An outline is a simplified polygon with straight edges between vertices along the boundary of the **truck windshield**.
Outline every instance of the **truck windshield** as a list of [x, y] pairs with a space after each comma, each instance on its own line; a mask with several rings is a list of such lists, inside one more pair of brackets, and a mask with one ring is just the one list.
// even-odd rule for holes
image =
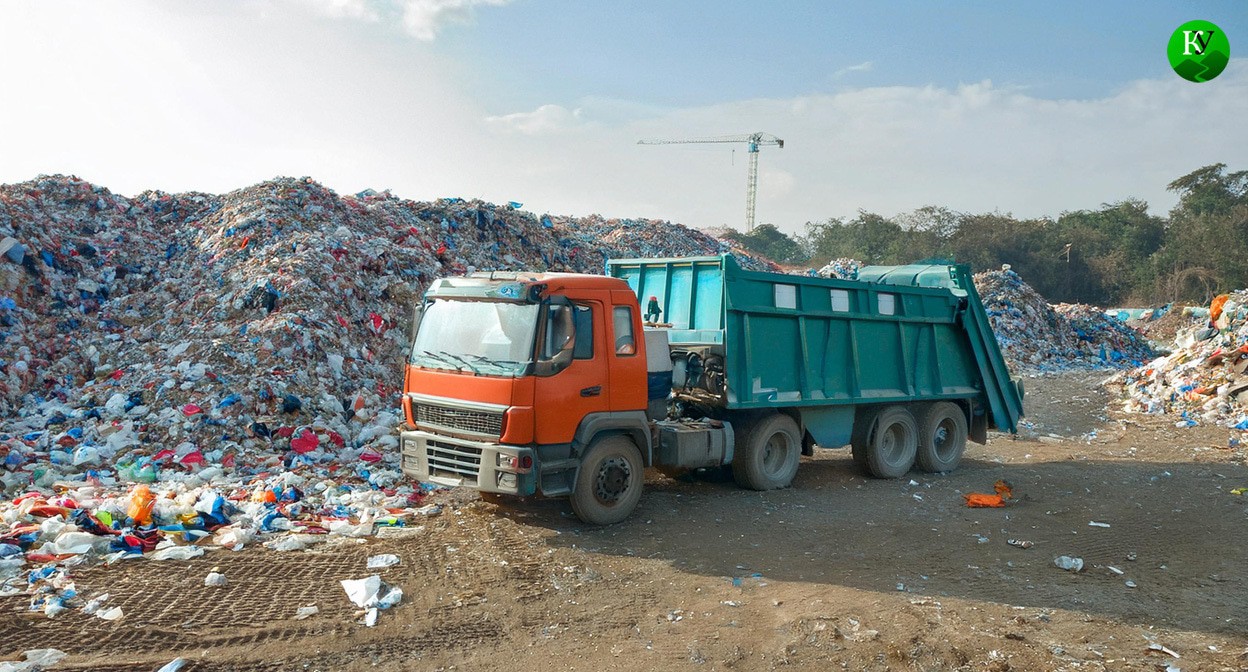
[[517, 376], [524, 374], [533, 360], [534, 340], [540, 306], [534, 304], [436, 299], [426, 306], [412, 349], [411, 364], [422, 367], [475, 372], [482, 375]]

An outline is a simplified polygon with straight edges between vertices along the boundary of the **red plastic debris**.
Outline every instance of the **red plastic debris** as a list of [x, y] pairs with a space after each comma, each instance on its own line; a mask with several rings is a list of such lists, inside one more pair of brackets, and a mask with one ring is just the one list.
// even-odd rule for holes
[[302, 454], [315, 450], [319, 445], [319, 437], [314, 433], [306, 429], [297, 437], [291, 439], [291, 448], [294, 452]]

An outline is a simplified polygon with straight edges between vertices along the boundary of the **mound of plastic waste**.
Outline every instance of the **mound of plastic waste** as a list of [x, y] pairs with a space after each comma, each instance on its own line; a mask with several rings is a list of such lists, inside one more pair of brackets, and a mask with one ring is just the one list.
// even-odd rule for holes
[[819, 269], [816, 273], [819, 277], [853, 280], [858, 278], [859, 271], [863, 265], [860, 261], [850, 258], [839, 258], [831, 261]]
[[1139, 331], [1096, 307], [1085, 304], [1063, 304], [1053, 306], [1056, 312], [1068, 321], [1086, 354], [1094, 355], [1097, 360], [1116, 366], [1139, 364], [1155, 357], [1156, 353], [1144, 335]]
[[1153, 357], [1155, 353], [1139, 333], [1095, 307], [1079, 304], [1051, 305], [1013, 270], [1005, 269], [975, 274], [974, 281], [1004, 356], [1016, 368], [1051, 370], [1076, 367], [1120, 367], [1136, 365]]
[[1119, 386], [1123, 395], [1125, 411], [1175, 415], [1177, 426], [1193, 426], [1199, 424], [1214, 424], [1248, 431], [1248, 290], [1240, 290], [1214, 299], [1208, 311], [1207, 320], [1179, 329], [1171, 353], [1139, 367], [1120, 374], [1110, 381]]
[[[710, 255], [732, 251], [725, 243], [685, 227], [660, 221], [536, 216], [509, 206], [451, 198], [425, 204], [371, 191], [343, 197], [309, 179], [280, 178], [224, 194], [146, 192], [130, 199], [74, 177], [53, 176], [0, 187], [0, 497], [0, 591], [34, 591], [34, 606], [50, 613], [75, 601], [56, 586], [57, 571], [45, 577], [8, 575], [29, 563], [64, 563], [73, 558], [104, 560], [137, 555], [178, 557], [211, 546], [235, 547], [259, 540], [294, 550], [326, 536], [366, 534], [428, 512], [425, 490], [401, 477], [395, 429], [409, 316], [425, 287], [433, 278], [484, 269], [604, 272], [606, 257]], [[770, 268], [769, 263], [738, 255], [748, 268]]]

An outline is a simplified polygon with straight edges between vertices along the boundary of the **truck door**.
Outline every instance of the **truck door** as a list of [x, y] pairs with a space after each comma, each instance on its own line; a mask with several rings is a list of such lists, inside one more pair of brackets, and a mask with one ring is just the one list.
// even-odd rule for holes
[[[548, 303], [539, 333], [538, 364], [539, 372], [545, 362], [554, 362], [553, 372], [538, 376], [535, 383], [534, 409], [536, 442], [540, 444], [570, 443], [580, 422], [587, 414], [610, 410], [610, 393], [607, 360], [606, 334], [603, 303], [595, 301], [565, 301]], [[571, 349], [571, 359], [565, 366], [559, 362], [561, 352]]]

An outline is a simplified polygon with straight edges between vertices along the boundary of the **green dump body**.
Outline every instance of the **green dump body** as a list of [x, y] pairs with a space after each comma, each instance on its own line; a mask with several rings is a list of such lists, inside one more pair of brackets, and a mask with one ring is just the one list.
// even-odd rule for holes
[[722, 346], [726, 384], [726, 409], [735, 410], [795, 407], [803, 411], [866, 404], [963, 399], [987, 413], [988, 426], [1014, 433], [1022, 413], [1022, 392], [1010, 376], [975, 289], [969, 267], [962, 265], [867, 266], [856, 281], [742, 270], [730, 255], [710, 257], [610, 260], [607, 274], [626, 280], [637, 294], [644, 313], [651, 295], [658, 300], [672, 347]]

